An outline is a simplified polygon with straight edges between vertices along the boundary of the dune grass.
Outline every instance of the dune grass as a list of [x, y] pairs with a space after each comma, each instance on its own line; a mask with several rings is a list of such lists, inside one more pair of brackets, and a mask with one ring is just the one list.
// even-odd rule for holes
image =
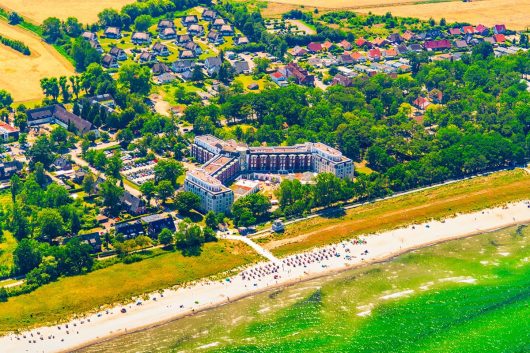
[[31, 293], [10, 298], [7, 303], [0, 303], [0, 333], [46, 324], [53, 324], [77, 314], [85, 313], [104, 305], [126, 301], [135, 296], [176, 285], [182, 285], [206, 277], [212, 276], [258, 260], [258, 256], [246, 245], [236, 242], [221, 241], [217, 243], [209, 243], [204, 246], [202, 253], [199, 257], [184, 257], [178, 252], [168, 252], [161, 255], [128, 265], [121, 263], [85, 275], [63, 278], [58, 281], [44, 286]]
[[319, 217], [287, 226], [283, 234], [274, 234], [258, 240], [278, 257], [350, 238], [356, 235], [377, 232], [424, 221], [449, 217], [457, 213], [467, 213], [513, 201], [526, 199], [530, 198], [530, 177], [525, 171], [519, 169], [510, 171], [501, 172], [423, 191], [367, 205], [324, 217]]

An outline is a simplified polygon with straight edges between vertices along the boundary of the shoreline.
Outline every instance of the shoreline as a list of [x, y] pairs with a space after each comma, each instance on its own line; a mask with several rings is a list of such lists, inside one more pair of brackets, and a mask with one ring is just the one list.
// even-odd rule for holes
[[351, 240], [314, 249], [280, 259], [281, 263], [266, 261], [250, 266], [233, 276], [222, 281], [201, 280], [189, 286], [176, 289], [169, 289], [149, 294], [148, 300], [138, 298], [125, 305], [115, 305], [113, 308], [72, 320], [66, 324], [36, 328], [19, 334], [10, 334], [0, 337], [0, 345], [8, 352], [67, 352], [79, 350], [126, 334], [143, 331], [267, 291], [291, 286], [298, 283], [323, 277], [371, 264], [386, 262], [406, 253], [445, 242], [491, 232], [509, 227], [530, 223], [530, 201], [521, 201], [503, 206], [466, 214], [461, 214], [439, 221], [431, 221], [370, 235], [363, 236], [367, 243], [357, 244]]

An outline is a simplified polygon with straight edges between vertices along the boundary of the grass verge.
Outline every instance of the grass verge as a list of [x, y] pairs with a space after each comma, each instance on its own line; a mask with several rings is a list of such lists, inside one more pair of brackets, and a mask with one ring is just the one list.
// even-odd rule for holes
[[329, 214], [325, 217], [319, 217], [287, 226], [285, 232], [279, 235], [273, 234], [258, 241], [278, 256], [282, 256], [350, 238], [357, 235], [377, 232], [434, 219], [446, 218], [459, 213], [467, 213], [510, 202], [530, 198], [530, 177], [525, 171], [518, 169], [511, 171], [501, 172], [431, 189], [386, 200], [345, 211], [338, 211], [334, 214]]
[[63, 278], [58, 281], [44, 286], [31, 293], [11, 298], [7, 303], [0, 303], [0, 334], [40, 325], [54, 324], [75, 315], [84, 313], [110, 303], [124, 302], [135, 296], [176, 285], [180, 285], [211, 276], [257, 261], [258, 257], [251, 249], [242, 243], [221, 241], [207, 244], [203, 248], [202, 254], [198, 257], [184, 257], [178, 252], [168, 252], [155, 257], [131, 264], [118, 264], [85, 275]]

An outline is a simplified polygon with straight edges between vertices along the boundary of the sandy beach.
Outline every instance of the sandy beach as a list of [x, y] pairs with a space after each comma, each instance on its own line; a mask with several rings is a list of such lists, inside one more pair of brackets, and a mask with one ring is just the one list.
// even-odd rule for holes
[[275, 261], [262, 262], [242, 270], [237, 275], [218, 281], [205, 280], [186, 287], [169, 289], [151, 294], [142, 298], [137, 298], [126, 305], [120, 305], [84, 316], [59, 325], [38, 328], [26, 332], [0, 337], [0, 345], [2, 352], [62, 352], [69, 351], [117, 336], [154, 326], [188, 315], [234, 301], [275, 287], [286, 286], [300, 281], [307, 280], [370, 263], [383, 261], [412, 250], [441, 242], [487, 232], [514, 225], [530, 223], [530, 201], [525, 201], [467, 214], [463, 214], [440, 221], [431, 221], [377, 234], [366, 235], [353, 240], [330, 245]]

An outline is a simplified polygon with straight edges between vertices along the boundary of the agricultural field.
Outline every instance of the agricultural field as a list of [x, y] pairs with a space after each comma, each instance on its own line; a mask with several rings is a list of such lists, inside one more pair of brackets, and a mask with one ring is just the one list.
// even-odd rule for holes
[[21, 41], [29, 47], [31, 52], [30, 56], [24, 55], [4, 45], [0, 45], [0, 67], [2, 68], [0, 78], [0, 88], [5, 89], [11, 93], [15, 101], [25, 101], [39, 99], [43, 97], [40, 85], [40, 79], [47, 77], [69, 76], [74, 74], [74, 67], [51, 46], [46, 44], [44, 41], [34, 34], [19, 27], [8, 25], [6, 21], [0, 20], [0, 32], [4, 36], [12, 39]]
[[456, 213], [476, 211], [512, 201], [521, 200], [530, 197], [530, 177], [523, 169], [505, 172], [495, 173], [490, 175], [443, 186], [363, 206], [349, 210], [341, 214], [329, 214], [325, 217], [319, 217], [296, 223], [286, 227], [286, 231], [280, 235], [271, 235], [267, 238], [257, 239], [277, 256], [282, 256], [350, 238], [356, 235], [377, 232], [426, 221], [430, 219], [438, 219], [452, 216]]
[[15, 11], [30, 20], [37, 23], [41, 23], [47, 18], [52, 17], [56, 17], [63, 20], [69, 17], [74, 17], [78, 18], [80, 22], [88, 24], [93, 23], [97, 21], [97, 14], [106, 8], [121, 9], [124, 5], [135, 2], [135, 0], [1, 0], [0, 7], [10, 11]]
[[[177, 285], [184, 285], [198, 279], [216, 275], [250, 263], [256, 262], [259, 258], [250, 247], [237, 242], [220, 241], [216, 243], [209, 243], [204, 245], [201, 255], [197, 257], [185, 257], [179, 252], [162, 252], [142, 261], [130, 264], [118, 264], [83, 275], [63, 278], [39, 288], [33, 292], [8, 299], [9, 303], [0, 303], [0, 333], [32, 326], [54, 323], [68, 318], [77, 313], [84, 313], [106, 304], [127, 301], [132, 297]], [[42, 298], [49, 298], [44, 302]]]
[[346, 0], [330, 0], [324, 2], [320, 0], [274, 0], [269, 2], [268, 8], [263, 10], [266, 16], [276, 17], [287, 11], [304, 6], [304, 10], [312, 11], [316, 6], [320, 11], [320, 13], [332, 10], [347, 9], [362, 13], [371, 13], [380, 15], [390, 12], [395, 16], [412, 17], [427, 20], [431, 18], [439, 20], [443, 17], [450, 22], [467, 22], [473, 24], [482, 24], [489, 26], [500, 23], [505, 24], [508, 28], [516, 30], [526, 29], [530, 24], [530, 19], [527, 15], [530, 10], [530, 0], [513, 0], [509, 4], [501, 0], [486, 0], [474, 2], [468, 2], [449, 0], [364, 0], [353, 2]]

